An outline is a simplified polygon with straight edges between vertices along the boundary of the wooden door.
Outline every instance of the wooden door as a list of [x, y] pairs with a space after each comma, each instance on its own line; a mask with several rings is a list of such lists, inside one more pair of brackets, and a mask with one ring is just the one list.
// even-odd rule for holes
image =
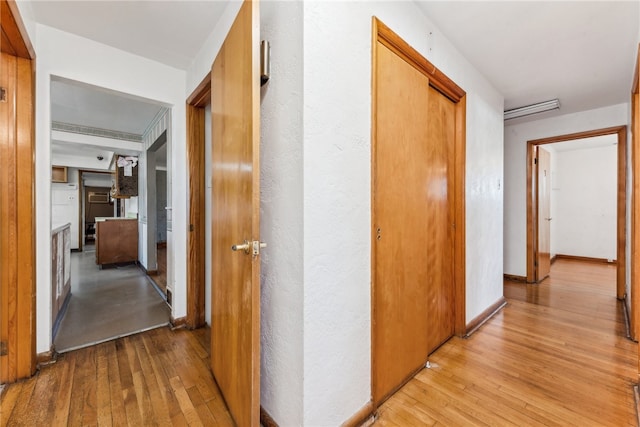
[[34, 188], [33, 184], [34, 168], [33, 97], [32, 61], [0, 52], [0, 86], [3, 97], [0, 101], [0, 377], [0, 383], [11, 382], [28, 377], [35, 371], [35, 279]]
[[258, 2], [245, 1], [242, 6], [212, 66], [212, 143], [213, 147], [212, 234], [212, 369], [230, 412], [238, 426], [259, 426], [260, 373], [260, 259], [258, 255], [232, 250], [232, 246], [259, 240], [259, 137], [260, 133], [259, 16]]
[[548, 277], [550, 272], [550, 223], [552, 219], [550, 213], [550, 194], [551, 188], [550, 157], [550, 153], [541, 147], [537, 147], [537, 185], [538, 197], [537, 224], [538, 232], [536, 257], [537, 267], [536, 281], [541, 281]]
[[392, 393], [425, 364], [430, 353], [453, 334], [453, 268], [452, 217], [454, 212], [450, 198], [453, 190], [452, 161], [455, 127], [454, 104], [431, 86], [426, 74], [419, 70], [378, 40], [374, 68], [375, 90], [374, 123], [375, 141], [373, 159], [374, 254], [373, 315], [373, 401], [378, 404]]

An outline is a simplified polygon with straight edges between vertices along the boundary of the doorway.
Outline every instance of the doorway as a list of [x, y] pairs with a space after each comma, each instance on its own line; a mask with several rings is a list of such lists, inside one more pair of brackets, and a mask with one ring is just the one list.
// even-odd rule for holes
[[545, 221], [538, 213], [540, 194], [537, 179], [538, 172], [536, 155], [539, 147], [555, 143], [584, 139], [608, 135], [615, 135], [617, 139], [617, 187], [616, 210], [616, 260], [617, 264], [616, 281], [616, 292], [618, 299], [623, 300], [626, 294], [626, 215], [627, 154], [626, 150], [627, 126], [620, 126], [541, 139], [528, 141], [527, 146], [527, 282], [536, 283], [544, 278], [539, 269], [538, 261], [539, 257], [538, 250], [540, 243], [540, 220]]
[[372, 393], [374, 405], [379, 405], [424, 366], [430, 354], [455, 334], [461, 335], [465, 332], [464, 291], [464, 154], [465, 92], [438, 70], [379, 20], [373, 19], [374, 46], [372, 66], [373, 89], [372, 120]]
[[[77, 241], [71, 248], [80, 250], [65, 255], [64, 271], [66, 272], [63, 292], [52, 292], [53, 319], [51, 340], [59, 353], [170, 323], [170, 310], [163, 297], [140, 266], [149, 266], [140, 242], [144, 233], [144, 216], [147, 206], [138, 204], [147, 201], [148, 177], [138, 172], [145, 167], [144, 142], [151, 124], [165, 116], [166, 107], [158, 103], [57, 76], [51, 76], [51, 165], [65, 172], [51, 187], [52, 193], [61, 192], [64, 197], [52, 196], [52, 222], [54, 226], [70, 223]], [[68, 210], [65, 203], [71, 199], [73, 210]], [[157, 183], [153, 167], [153, 186]], [[124, 188], [125, 176], [130, 180]], [[154, 228], [151, 236], [157, 237]], [[59, 268], [57, 262], [51, 269]]]

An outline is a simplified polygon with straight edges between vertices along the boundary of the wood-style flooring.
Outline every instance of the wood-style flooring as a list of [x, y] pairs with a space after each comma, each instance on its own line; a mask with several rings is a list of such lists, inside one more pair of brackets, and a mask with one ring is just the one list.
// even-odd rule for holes
[[551, 276], [538, 286], [505, 281], [504, 288], [509, 305], [468, 339], [453, 338], [430, 356], [431, 369], [424, 369], [379, 408], [376, 426], [424, 426], [428, 425], [471, 426], [637, 426], [637, 418], [632, 388], [637, 378], [637, 345], [624, 337], [626, 333], [622, 303], [616, 300], [615, 266], [611, 265], [559, 260], [552, 267]]
[[[504, 282], [509, 305], [468, 339], [453, 338], [430, 356], [431, 368], [423, 370], [378, 409], [377, 426], [417, 426], [432, 425], [457, 426], [636, 426], [636, 416], [632, 387], [637, 377], [637, 345], [626, 339], [621, 303], [615, 299], [615, 266], [562, 260], [553, 264], [551, 278], [539, 285]], [[35, 377], [6, 387], [0, 400], [0, 425], [113, 425], [233, 425], [209, 369], [209, 336], [206, 329], [173, 331], [165, 327], [61, 355], [56, 364], [41, 368]]]
[[112, 426], [175, 425], [233, 426], [232, 421], [209, 369], [209, 334], [207, 329], [171, 331], [168, 326], [60, 355], [57, 363], [44, 367], [31, 379], [7, 386], [0, 401], [0, 425], [19, 426]]

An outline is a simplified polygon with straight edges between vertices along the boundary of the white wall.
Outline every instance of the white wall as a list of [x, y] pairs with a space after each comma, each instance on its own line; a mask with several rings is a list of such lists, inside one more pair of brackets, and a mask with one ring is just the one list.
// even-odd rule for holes
[[[552, 175], [552, 190], [551, 203], [555, 208], [552, 217], [551, 241], [553, 249], [551, 254], [558, 254], [615, 260], [617, 247], [617, 145], [609, 145], [603, 147], [555, 152], [550, 155], [556, 158], [556, 173]], [[618, 138], [613, 134], [611, 137], [615, 142]]]
[[[304, 326], [304, 425], [337, 425], [345, 421], [371, 399], [370, 285], [371, 281], [370, 201], [371, 57], [371, 16], [377, 16], [467, 91], [466, 251], [466, 318], [468, 322], [502, 296], [502, 256], [503, 98], [448, 42], [412, 2], [304, 2]], [[434, 31], [436, 43], [428, 50], [428, 31]]]
[[[49, 167], [51, 158], [50, 151], [50, 80], [52, 75], [67, 78], [122, 92], [171, 106], [173, 111], [172, 139], [178, 155], [172, 157], [174, 170], [183, 171], [174, 176], [173, 205], [180, 207], [173, 212], [176, 253], [183, 256], [176, 261], [183, 267], [176, 269], [176, 280], [180, 284], [175, 294], [185, 293], [186, 227], [186, 188], [184, 144], [185, 138], [185, 72], [67, 33], [45, 26], [30, 22], [25, 25], [36, 33], [30, 35], [37, 54], [36, 69], [36, 209], [37, 309], [37, 352], [49, 351], [51, 345], [50, 334], [50, 292], [51, 270], [49, 265], [50, 253], [49, 237], [51, 224]], [[173, 303], [173, 317], [183, 317], [186, 313], [185, 297]]]
[[261, 315], [261, 405], [282, 426], [302, 425], [303, 421], [303, 238], [303, 133], [302, 124], [303, 94], [302, 65], [303, 59], [302, 18], [303, 6], [301, 2], [261, 2], [261, 38], [271, 41], [271, 80], [262, 88], [261, 119], [261, 239], [270, 245], [261, 253], [262, 294]]
[[629, 105], [625, 103], [598, 109], [518, 124], [505, 126], [504, 156], [505, 174], [504, 219], [504, 273], [521, 276], [526, 276], [526, 149], [527, 141], [537, 139], [616, 126], [625, 125], [628, 119]]

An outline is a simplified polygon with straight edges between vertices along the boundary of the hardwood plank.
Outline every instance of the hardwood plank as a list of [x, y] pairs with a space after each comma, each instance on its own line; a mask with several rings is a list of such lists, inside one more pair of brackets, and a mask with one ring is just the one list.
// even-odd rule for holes
[[25, 383], [17, 383], [6, 389], [1, 392], [0, 399], [0, 426], [4, 427], [4, 426], [8, 425], [8, 422], [12, 415], [12, 412], [15, 407], [23, 385]]
[[124, 425], [126, 424], [126, 420], [124, 404], [122, 393], [122, 388], [120, 372], [118, 361], [117, 352], [118, 346], [116, 345], [117, 341], [110, 341], [108, 347], [108, 369], [109, 391], [111, 410], [111, 416], [112, 424], [116, 426]]
[[163, 403], [165, 395], [163, 396], [160, 382], [158, 380], [152, 359], [150, 356], [146, 341], [143, 337], [139, 337], [139, 342], [136, 348], [137, 354], [141, 365], [145, 383], [148, 388], [148, 392], [150, 403], [153, 407], [152, 412], [154, 415], [154, 420], [160, 425], [168, 425], [170, 422], [170, 418], [167, 406]]
[[170, 383], [175, 394], [178, 400], [178, 402], [186, 420], [189, 425], [201, 425], [198, 414], [183, 384], [179, 377], [170, 378]]
[[11, 417], [17, 419], [24, 420], [24, 425], [33, 425], [33, 412], [30, 407], [29, 403], [31, 400], [35, 387], [36, 381], [29, 381], [24, 384], [19, 393], [17, 399], [16, 403], [12, 412]]
[[61, 371], [60, 378], [60, 384], [58, 398], [56, 401], [54, 416], [54, 425], [68, 425], [69, 412], [74, 381], [75, 367], [75, 359], [76, 353], [69, 353], [55, 365], [57, 371]]

